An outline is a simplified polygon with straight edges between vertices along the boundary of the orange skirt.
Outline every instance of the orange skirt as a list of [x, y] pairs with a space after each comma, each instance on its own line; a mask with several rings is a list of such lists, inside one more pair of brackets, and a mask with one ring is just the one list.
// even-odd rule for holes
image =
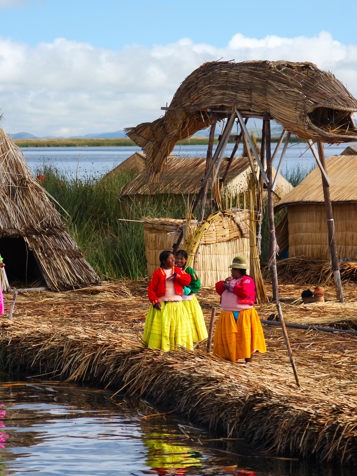
[[263, 330], [258, 313], [254, 308], [240, 311], [236, 322], [232, 311], [221, 311], [219, 318], [217, 322], [214, 337], [213, 353], [221, 358], [234, 362], [240, 359], [250, 358], [254, 352], [266, 353], [266, 345]]

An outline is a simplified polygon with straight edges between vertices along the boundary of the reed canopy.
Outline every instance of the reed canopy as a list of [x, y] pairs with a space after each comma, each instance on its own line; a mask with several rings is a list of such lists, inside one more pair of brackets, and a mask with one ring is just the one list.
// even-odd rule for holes
[[[329, 258], [329, 249], [325, 205], [323, 189], [317, 185], [321, 182], [321, 174], [319, 168], [315, 168], [306, 178], [290, 192], [284, 196], [275, 208], [275, 212], [285, 208], [287, 213], [288, 253], [289, 258], [304, 256], [309, 258], [325, 260]], [[332, 156], [326, 160], [327, 173], [330, 181], [330, 194], [333, 211], [334, 223], [334, 231], [338, 259], [344, 261], [357, 261], [357, 189], [356, 185], [357, 167], [357, 155], [347, 155]]]
[[78, 288], [99, 283], [99, 279], [96, 273], [86, 260], [73, 238], [67, 231], [61, 217], [44, 189], [36, 179], [31, 174], [21, 151], [9, 137], [0, 128], [0, 252], [6, 265], [6, 272], [10, 286], [18, 285], [28, 287], [46, 285], [50, 290], [57, 291]]
[[248, 61], [244, 62], [222, 61], [206, 62], [191, 73], [183, 82], [177, 90], [163, 117], [153, 121], [126, 128], [127, 135], [145, 151], [150, 166], [155, 173], [161, 171], [174, 147], [179, 140], [188, 138], [200, 130], [210, 127], [218, 121], [226, 120], [235, 111], [239, 111], [243, 118], [268, 118], [276, 121], [286, 130], [304, 139], [329, 143], [339, 143], [357, 140], [357, 130], [351, 115], [357, 111], [357, 101], [342, 84], [331, 73], [320, 70], [315, 64], [308, 62], [270, 61]]

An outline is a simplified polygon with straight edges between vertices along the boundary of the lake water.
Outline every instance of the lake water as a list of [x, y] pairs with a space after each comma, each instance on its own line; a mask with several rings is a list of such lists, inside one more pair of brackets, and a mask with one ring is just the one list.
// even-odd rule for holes
[[166, 414], [161, 414], [143, 402], [136, 402], [136, 408], [130, 407], [126, 401], [112, 401], [110, 392], [58, 382], [26, 381], [0, 381], [0, 475], [25, 476], [31, 474], [46, 476], [64, 475], [69, 476], [138, 476], [156, 475], [161, 476], [317, 476], [352, 476], [352, 471], [324, 465], [320, 468], [293, 458], [268, 458], [251, 448], [242, 440], [233, 439], [221, 440], [210, 436], [200, 429]]
[[[116, 147], [33, 147], [35, 148], [24, 147], [22, 151], [27, 162], [32, 172], [37, 175], [46, 165], [56, 169], [59, 173], [71, 179], [88, 180], [99, 178], [114, 168], [136, 152], [140, 152], [141, 148], [134, 146], [120, 146]], [[306, 172], [310, 171], [316, 164], [313, 154], [305, 143], [291, 143], [288, 147], [284, 158], [281, 170], [283, 173], [290, 170], [294, 170], [297, 167]], [[173, 154], [183, 158], [188, 157], [206, 157], [207, 146], [197, 145], [178, 145], [173, 149]], [[325, 154], [326, 158], [331, 156], [340, 154], [348, 145], [355, 145], [355, 143], [348, 144], [330, 145], [325, 145]], [[232, 150], [233, 144], [227, 144], [226, 154], [228, 157]], [[281, 152], [280, 152], [274, 162], [277, 167]]]

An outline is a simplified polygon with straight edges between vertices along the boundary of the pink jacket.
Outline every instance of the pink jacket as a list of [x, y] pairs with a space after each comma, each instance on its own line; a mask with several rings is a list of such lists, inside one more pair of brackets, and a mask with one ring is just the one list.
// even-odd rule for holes
[[[254, 305], [256, 298], [256, 290], [254, 280], [250, 276], [246, 275], [236, 280], [230, 292], [234, 293], [237, 297], [238, 304], [246, 304], [252, 306]], [[223, 280], [216, 283], [216, 290], [219, 295], [222, 296], [223, 292], [226, 291], [225, 282]]]

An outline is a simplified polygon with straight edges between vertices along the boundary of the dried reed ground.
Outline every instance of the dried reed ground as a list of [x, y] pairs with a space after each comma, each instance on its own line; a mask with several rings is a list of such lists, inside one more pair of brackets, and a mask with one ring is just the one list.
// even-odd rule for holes
[[[0, 337], [6, 366], [23, 370], [31, 373], [79, 382], [87, 382], [110, 388], [115, 392], [125, 390], [130, 395], [144, 398], [161, 408], [172, 410], [224, 437], [244, 436], [254, 443], [263, 444], [265, 449], [280, 454], [304, 457], [315, 456], [322, 461], [338, 460], [348, 464], [356, 464], [357, 406], [356, 335], [287, 328], [300, 385], [296, 385], [281, 327], [264, 325], [268, 348], [267, 354], [255, 356], [251, 365], [225, 362], [206, 353], [206, 343], [201, 343], [194, 352], [183, 350], [167, 354], [142, 348], [141, 339], [148, 303], [146, 296], [147, 281], [138, 282], [127, 281], [107, 282], [102, 285], [64, 293], [44, 292], [30, 292], [18, 295], [12, 319], [3, 316], [0, 321]], [[283, 314], [286, 322], [350, 328], [357, 329], [356, 283], [344, 284], [345, 303], [336, 302], [334, 286], [325, 287], [325, 303], [302, 304], [300, 292], [308, 286], [283, 284], [279, 286]], [[218, 296], [210, 289], [203, 289], [199, 295], [208, 327], [211, 313], [211, 306], [218, 306]], [[265, 320], [277, 311], [274, 303], [257, 306], [261, 318]], [[10, 309], [12, 294], [6, 293], [5, 298], [6, 310]]]

